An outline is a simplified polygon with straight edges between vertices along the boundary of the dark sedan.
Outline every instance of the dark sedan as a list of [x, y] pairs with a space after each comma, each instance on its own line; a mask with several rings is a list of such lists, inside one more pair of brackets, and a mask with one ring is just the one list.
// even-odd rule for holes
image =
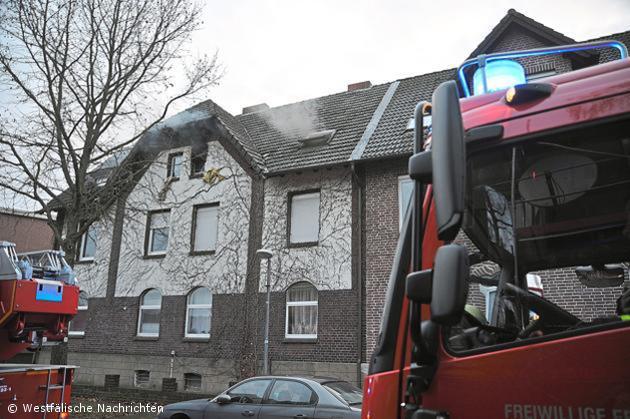
[[361, 417], [362, 391], [358, 388], [347, 382], [332, 378], [318, 377], [301, 377], [263, 376], [245, 380], [230, 388], [213, 399], [205, 399], [193, 400], [167, 405], [158, 417], [160, 419], [231, 419], [247, 417], [253, 419], [274, 419], [289, 418], [318, 419], [322, 418], [357, 419]]

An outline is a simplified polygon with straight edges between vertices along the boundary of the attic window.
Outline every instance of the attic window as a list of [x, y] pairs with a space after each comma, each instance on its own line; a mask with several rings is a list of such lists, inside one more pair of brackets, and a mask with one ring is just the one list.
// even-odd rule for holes
[[318, 131], [310, 133], [303, 138], [298, 140], [300, 141], [302, 147], [322, 145], [328, 143], [336, 133], [336, 130], [321, 130], [323, 131]]

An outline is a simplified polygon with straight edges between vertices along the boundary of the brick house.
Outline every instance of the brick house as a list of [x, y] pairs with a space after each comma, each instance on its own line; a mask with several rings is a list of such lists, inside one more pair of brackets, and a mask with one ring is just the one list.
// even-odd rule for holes
[[[142, 138], [121, 162], [101, 169], [93, 176], [104, 179], [116, 174], [113, 168], [150, 155], [150, 163], [104, 219], [94, 224], [82, 239], [75, 267], [84, 293], [80, 314], [71, 327], [68, 362], [81, 365], [77, 382], [102, 386], [105, 374], [119, 374], [121, 386], [159, 388], [162, 378], [174, 374], [181, 389], [214, 393], [261, 364], [266, 266], [255, 256], [257, 248], [272, 249], [270, 350], [272, 373], [333, 375], [357, 383], [361, 381], [361, 370], [376, 342], [389, 273], [401, 222], [409, 197], [409, 183], [405, 175], [412, 148], [410, 120], [417, 101], [430, 99], [433, 90], [443, 81], [454, 79], [454, 68], [373, 86], [368, 82], [348, 85], [348, 91], [275, 108], [263, 104], [245, 108], [241, 115], [232, 116], [209, 99], [168, 121], [166, 133]], [[511, 9], [471, 55], [577, 42]], [[613, 55], [587, 53], [522, 61], [530, 80], [614, 59]], [[576, 287], [572, 304], [582, 311], [584, 290]], [[554, 274], [554, 281], [575, 282], [569, 270]], [[471, 291], [473, 302], [482, 307], [486, 298], [478, 288]], [[604, 37], [630, 44], [630, 31]]]
[[16, 244], [16, 248], [18, 252], [26, 252], [52, 248], [54, 244], [53, 230], [48, 226], [46, 217], [42, 215], [13, 209], [0, 209], [0, 240], [12, 242]]

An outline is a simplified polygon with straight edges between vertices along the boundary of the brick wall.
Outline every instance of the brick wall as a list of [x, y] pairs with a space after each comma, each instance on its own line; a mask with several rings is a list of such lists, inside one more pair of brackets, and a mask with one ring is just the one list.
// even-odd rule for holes
[[[357, 358], [356, 339], [356, 328], [358, 311], [356, 307], [356, 290], [337, 290], [335, 291], [318, 291], [318, 334], [316, 342], [300, 343], [290, 339], [285, 339], [286, 303], [285, 294], [280, 292], [273, 292], [271, 296], [270, 323], [270, 358], [273, 364], [273, 360], [349, 363], [355, 362]], [[262, 360], [265, 312], [265, 294], [259, 294], [259, 340], [258, 344], [260, 360]]]
[[53, 247], [53, 232], [44, 219], [21, 215], [5, 213], [0, 213], [0, 240], [7, 241], [15, 243], [17, 252], [25, 252], [45, 249], [49, 249]]
[[205, 341], [187, 341], [184, 337], [186, 302], [186, 296], [164, 296], [162, 300], [160, 335], [157, 339], [136, 337], [139, 299], [134, 297], [116, 297], [110, 305], [104, 298], [89, 299], [88, 320], [84, 338], [70, 338], [69, 351], [78, 352], [141, 354], [150, 354], [168, 357], [173, 349], [180, 356], [203, 357], [209, 359], [233, 358], [240, 343], [242, 327], [242, 294], [215, 294], [213, 300], [211, 338]]
[[365, 212], [365, 297], [366, 358], [370, 356], [374, 348], [378, 335], [388, 281], [399, 235], [398, 184], [398, 176], [407, 174], [407, 157], [391, 160], [374, 162], [366, 165]]

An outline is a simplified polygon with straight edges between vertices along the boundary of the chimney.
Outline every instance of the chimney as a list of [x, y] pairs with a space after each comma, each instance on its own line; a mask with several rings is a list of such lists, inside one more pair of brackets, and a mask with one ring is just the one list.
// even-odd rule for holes
[[367, 89], [371, 87], [372, 87], [372, 85], [370, 81], [364, 81], [362, 82], [355, 83], [347, 85], [347, 91], [350, 92], [363, 89]]
[[242, 110], [242, 114], [254, 113], [266, 110], [270, 109], [269, 108], [269, 106], [265, 103], [260, 103], [262, 104], [258, 104], [250, 106], [244, 107]]

